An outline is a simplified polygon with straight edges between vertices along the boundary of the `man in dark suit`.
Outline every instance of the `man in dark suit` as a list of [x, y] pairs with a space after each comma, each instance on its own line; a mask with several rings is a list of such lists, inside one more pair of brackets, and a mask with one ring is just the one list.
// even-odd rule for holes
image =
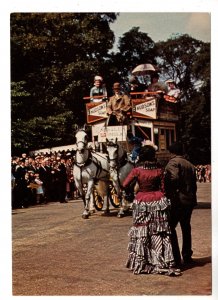
[[58, 166], [58, 195], [60, 203], [67, 203], [67, 200], [65, 199], [66, 195], [66, 189], [67, 177], [67, 173], [65, 164], [65, 160], [63, 159], [62, 158]]
[[171, 201], [171, 221], [172, 239], [172, 243], [175, 260], [179, 266], [181, 263], [181, 257], [178, 242], [176, 230], [176, 226], [180, 223], [181, 228], [182, 232], [182, 252], [183, 262], [188, 264], [193, 262], [192, 257], [193, 252], [192, 249], [191, 222], [191, 217], [193, 209], [197, 204], [197, 200], [196, 193], [197, 192], [196, 177], [195, 167], [187, 160], [183, 156], [182, 145], [179, 143], [174, 143], [168, 148], [171, 154], [171, 158], [166, 166], [165, 171], [165, 185], [166, 195]]

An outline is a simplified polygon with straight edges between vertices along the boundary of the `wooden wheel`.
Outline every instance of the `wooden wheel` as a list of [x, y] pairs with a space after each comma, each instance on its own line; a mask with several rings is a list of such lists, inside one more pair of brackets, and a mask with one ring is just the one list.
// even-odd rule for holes
[[94, 187], [93, 192], [94, 204], [94, 208], [95, 207], [97, 211], [101, 211], [103, 207], [104, 199], [102, 199], [102, 198], [98, 193], [96, 189]]
[[112, 183], [109, 185], [109, 189], [110, 193], [109, 195], [111, 204], [116, 208], [118, 208], [120, 205], [120, 200]]

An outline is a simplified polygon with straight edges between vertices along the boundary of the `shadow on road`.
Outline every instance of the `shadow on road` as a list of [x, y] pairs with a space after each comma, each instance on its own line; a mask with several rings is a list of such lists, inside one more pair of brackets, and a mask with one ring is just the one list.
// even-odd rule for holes
[[211, 256], [207, 256], [209, 257], [195, 258], [194, 258], [192, 263], [188, 264], [182, 266], [182, 271], [189, 270], [187, 269], [192, 269], [196, 267], [201, 267], [209, 263], [211, 263]]
[[209, 202], [198, 202], [197, 207], [196, 205], [195, 209], [211, 209], [211, 203]]

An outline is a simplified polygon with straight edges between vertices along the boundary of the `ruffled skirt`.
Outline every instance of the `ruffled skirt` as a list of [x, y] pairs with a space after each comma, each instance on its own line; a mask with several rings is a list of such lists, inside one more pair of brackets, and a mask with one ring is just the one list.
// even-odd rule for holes
[[169, 223], [169, 218], [170, 200], [164, 197], [163, 196], [160, 200], [148, 202], [139, 201], [135, 199], [133, 203], [133, 225], [130, 229], [128, 234], [130, 238], [128, 246], [129, 256], [126, 265], [126, 267], [133, 271], [134, 274], [139, 274], [144, 273], [151, 274], [164, 274], [172, 276], [179, 275], [181, 270], [175, 269], [175, 265], [170, 237], [171, 233]]

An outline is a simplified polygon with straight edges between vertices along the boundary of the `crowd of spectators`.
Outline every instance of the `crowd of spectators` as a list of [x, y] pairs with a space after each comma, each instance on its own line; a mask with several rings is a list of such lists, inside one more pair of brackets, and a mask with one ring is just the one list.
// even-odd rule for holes
[[[48, 154], [43, 154], [27, 156], [24, 152], [20, 157], [16, 156], [11, 158], [12, 194], [12, 208], [23, 208], [38, 204], [45, 204], [49, 202], [57, 201], [61, 203], [65, 203], [69, 200], [78, 198], [79, 196], [78, 192], [75, 186], [73, 175], [73, 171], [74, 151], [64, 151]], [[211, 182], [211, 165], [196, 165], [196, 170], [197, 182]]]
[[196, 168], [196, 173], [197, 181], [201, 183], [201, 182], [205, 183], [206, 182], [211, 182], [211, 165], [207, 164], [209, 165], [197, 165]]
[[42, 154], [29, 156], [24, 152], [21, 157], [12, 157], [11, 161], [12, 203], [12, 208], [23, 208], [38, 204], [45, 204], [52, 201], [58, 201], [61, 203], [65, 203], [70, 199], [78, 198], [78, 192], [74, 184], [73, 171], [73, 152], [67, 152], [64, 151], [50, 154]]

